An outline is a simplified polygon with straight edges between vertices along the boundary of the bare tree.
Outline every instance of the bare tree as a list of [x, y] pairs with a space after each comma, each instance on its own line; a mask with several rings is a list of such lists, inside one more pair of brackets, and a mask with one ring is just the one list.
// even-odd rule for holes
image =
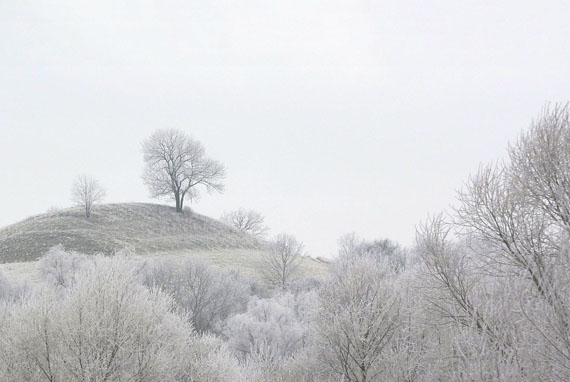
[[130, 259], [123, 257], [108, 258], [98, 257], [91, 266], [80, 272], [76, 284], [70, 286], [67, 292], [58, 298], [49, 287], [18, 306], [13, 305], [11, 317], [0, 329], [0, 381], [157, 381], [196, 380], [193, 378], [176, 378], [187, 367], [179, 360], [192, 349], [193, 331], [191, 324], [173, 313], [172, 298], [160, 291], [151, 291], [139, 284], [139, 277]]
[[570, 279], [568, 271], [570, 267], [570, 171], [570, 110], [568, 106], [548, 107], [510, 149], [508, 163], [484, 167], [469, 179], [464, 190], [459, 195], [459, 204], [449, 224], [439, 217], [432, 220], [418, 230], [418, 250], [424, 269], [431, 280], [423, 287], [431, 293], [428, 298], [437, 319], [455, 333], [453, 354], [462, 353], [465, 363], [455, 365], [464, 377], [485, 370], [486, 376], [478, 379], [515, 380], [570, 379]]
[[360, 248], [364, 242], [356, 233], [352, 232], [353, 233], [348, 233], [341, 236], [337, 241], [339, 248], [338, 253], [339, 257], [347, 257], [360, 252]]
[[283, 290], [292, 281], [300, 276], [301, 272], [301, 266], [303, 259], [303, 244], [298, 242], [294, 236], [286, 234], [279, 234], [273, 241], [269, 250], [263, 260], [261, 271], [266, 281], [270, 284], [280, 286]]
[[215, 191], [223, 191], [224, 187], [221, 181], [225, 176], [225, 169], [222, 164], [206, 156], [204, 146], [181, 131], [170, 129], [165, 130], [158, 130], [142, 143], [145, 166], [143, 180], [153, 197], [171, 197], [175, 200], [177, 212], [182, 212], [185, 198], [196, 199], [199, 195], [198, 186], [204, 186], [208, 192]]
[[515, 184], [531, 201], [535, 205], [543, 210], [545, 214], [555, 222], [563, 226], [570, 233], [570, 104], [546, 106], [539, 118], [532, 123], [529, 131], [519, 137], [518, 143], [510, 147], [509, 154], [512, 164], [512, 177]]
[[252, 210], [246, 210], [241, 208], [238, 210], [226, 213], [221, 217], [221, 220], [226, 223], [233, 226], [243, 232], [248, 233], [254, 236], [264, 236], [269, 229], [265, 224], [263, 215], [256, 211]]
[[79, 175], [75, 181], [72, 188], [72, 200], [78, 205], [84, 208], [86, 219], [91, 216], [92, 209], [94, 204], [102, 201], [105, 196], [105, 191], [95, 178], [93, 178], [86, 175]]
[[335, 380], [361, 382], [383, 380], [395, 380], [386, 375], [388, 362], [395, 355], [391, 343], [400, 325], [400, 296], [394, 277], [390, 276], [385, 266], [369, 258], [354, 257], [350, 260], [342, 259], [333, 269], [331, 277], [321, 290], [316, 319], [316, 324], [318, 357], [327, 371], [336, 377]]

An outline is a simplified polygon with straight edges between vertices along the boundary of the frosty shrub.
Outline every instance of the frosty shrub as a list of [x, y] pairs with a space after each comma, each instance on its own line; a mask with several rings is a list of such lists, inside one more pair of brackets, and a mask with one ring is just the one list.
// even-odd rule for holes
[[242, 371], [235, 356], [229, 351], [226, 345], [222, 340], [211, 335], [206, 334], [194, 338], [187, 350], [182, 356], [182, 373], [179, 381], [233, 381], [237, 382], [242, 381], [251, 381], [251, 379], [246, 379], [246, 375]]
[[250, 356], [244, 366], [244, 372], [248, 378], [248, 382], [302, 382], [333, 381], [334, 379], [325, 378], [320, 372], [319, 364], [316, 361], [313, 353], [313, 349], [301, 349], [293, 355], [277, 359], [273, 359], [261, 353]]
[[254, 297], [249, 301], [246, 312], [234, 315], [228, 319], [225, 334], [228, 339], [228, 345], [242, 361], [252, 357], [267, 359], [274, 361], [293, 354], [305, 345], [307, 334], [307, 330], [311, 307], [314, 303], [314, 294], [303, 294], [296, 296], [288, 293], [267, 299], [261, 299]]
[[63, 247], [60, 245], [50, 249], [38, 262], [38, 268], [41, 278], [48, 283], [56, 287], [63, 288], [69, 288], [75, 283], [75, 276], [79, 271], [87, 266], [89, 261], [88, 256], [75, 252], [69, 251], [65, 251]]
[[363, 240], [354, 233], [350, 233], [340, 237], [338, 241], [339, 249], [338, 253], [340, 258], [365, 257], [387, 264], [394, 272], [399, 273], [403, 272], [406, 267], [408, 260], [408, 251], [397, 243], [389, 239], [382, 239], [370, 241]]
[[0, 340], [4, 354], [0, 359], [0, 380], [13, 381], [118, 381], [129, 380], [146, 381], [175, 380], [180, 372], [181, 356], [185, 353], [192, 335], [192, 326], [183, 318], [172, 313], [173, 305], [171, 298], [161, 292], [150, 291], [141, 285], [137, 276], [132, 270], [131, 262], [123, 258], [104, 259], [100, 257], [94, 265], [78, 273], [74, 284], [62, 298], [47, 289], [11, 310]]
[[7, 302], [20, 300], [25, 297], [29, 293], [30, 289], [27, 283], [23, 281], [17, 280], [11, 280], [6, 277], [1, 271], [0, 273], [0, 301], [7, 301]]

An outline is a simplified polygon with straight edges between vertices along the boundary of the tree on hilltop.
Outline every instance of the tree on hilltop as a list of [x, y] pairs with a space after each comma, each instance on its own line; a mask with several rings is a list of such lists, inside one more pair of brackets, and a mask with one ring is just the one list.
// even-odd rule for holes
[[148, 187], [152, 197], [171, 197], [175, 200], [177, 212], [182, 212], [185, 198], [196, 199], [199, 195], [198, 186], [204, 186], [208, 192], [216, 191], [221, 192], [224, 188], [222, 181], [225, 176], [225, 168], [221, 163], [207, 157], [204, 146], [181, 131], [172, 129], [156, 130], [150, 137], [143, 141], [142, 148], [145, 165], [143, 180]]
[[72, 187], [72, 201], [84, 208], [86, 219], [91, 216], [93, 205], [103, 200], [105, 196], [105, 189], [99, 184], [97, 180], [86, 175], [79, 175], [76, 179]]

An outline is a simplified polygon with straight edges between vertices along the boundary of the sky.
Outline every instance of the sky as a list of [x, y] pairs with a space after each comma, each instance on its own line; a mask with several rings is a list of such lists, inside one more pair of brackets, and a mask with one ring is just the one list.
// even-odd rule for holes
[[449, 208], [466, 179], [480, 165], [505, 157], [506, 149], [540, 112], [546, 102], [570, 101], [570, 1], [421, 1], [211, 0], [114, 1], [0, 0], [0, 228], [54, 207], [70, 207], [70, 188], [76, 175], [85, 173], [97, 178], [107, 191], [106, 202], [170, 202], [151, 199], [142, 181], [141, 141], [157, 129], [175, 127], [203, 143], [209, 156], [227, 165], [226, 192], [204, 196], [192, 206], [197, 212], [213, 217], [244, 206], [262, 212], [272, 233], [288, 232], [303, 242], [309, 255], [333, 257], [341, 234], [353, 232], [367, 239], [389, 238], [409, 247], [414, 244], [415, 228], [426, 216]]

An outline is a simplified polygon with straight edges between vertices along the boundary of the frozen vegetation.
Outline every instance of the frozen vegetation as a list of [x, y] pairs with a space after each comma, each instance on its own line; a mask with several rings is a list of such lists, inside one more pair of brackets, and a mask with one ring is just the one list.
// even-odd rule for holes
[[[17, 381], [461, 381], [570, 381], [570, 108], [555, 106], [547, 110], [510, 146], [504, 163], [484, 166], [468, 180], [452, 210], [426, 219], [417, 229], [417, 244], [409, 250], [388, 239], [366, 241], [351, 233], [339, 239], [339, 254], [325, 274], [291, 272], [289, 257], [302, 252], [302, 246], [291, 237], [280, 236], [265, 250], [273, 256], [257, 263], [261, 275], [274, 274], [274, 265], [283, 277], [256, 277], [229, 267], [217, 267], [194, 256], [137, 256], [137, 250], [123, 250], [111, 256], [81, 254], [55, 246], [38, 261], [33, 283], [0, 276], [0, 381]], [[100, 212], [94, 211], [90, 219], [96, 223]], [[196, 215], [196, 225], [207, 219]], [[244, 246], [256, 246], [253, 237]]]

